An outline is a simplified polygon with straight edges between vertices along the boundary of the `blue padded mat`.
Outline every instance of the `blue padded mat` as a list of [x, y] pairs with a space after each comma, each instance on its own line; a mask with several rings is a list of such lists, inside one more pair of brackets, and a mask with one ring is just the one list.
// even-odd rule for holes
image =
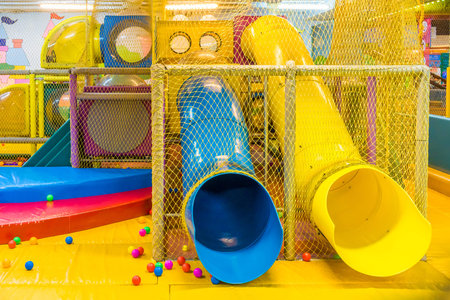
[[151, 187], [151, 170], [135, 169], [77, 169], [69, 167], [47, 167], [13, 168], [4, 167], [0, 169], [0, 203], [20, 203], [42, 201], [46, 201], [47, 194], [52, 194], [55, 200], [94, 196], [123, 192], [144, 188]]

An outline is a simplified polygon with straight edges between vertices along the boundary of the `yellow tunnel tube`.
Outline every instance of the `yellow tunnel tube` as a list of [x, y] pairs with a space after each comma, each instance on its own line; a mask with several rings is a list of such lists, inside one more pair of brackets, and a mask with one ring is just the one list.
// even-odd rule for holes
[[[310, 205], [306, 210], [311, 212], [311, 218], [338, 253], [344, 262], [354, 269], [362, 273], [374, 276], [391, 276], [407, 270], [415, 264], [425, 255], [431, 241], [431, 225], [421, 214], [408, 194], [390, 177], [375, 167], [368, 164], [363, 161], [346, 128], [334, 103], [331, 93], [320, 77], [296, 77], [296, 130], [295, 153], [296, 183], [299, 196]], [[263, 16], [247, 27], [242, 36], [241, 46], [246, 56], [260, 65], [284, 65], [292, 59], [297, 65], [310, 65], [314, 64], [298, 32], [287, 20], [274, 16]], [[279, 141], [284, 147], [285, 85], [285, 78], [271, 76], [268, 80], [268, 95], [270, 110]]]

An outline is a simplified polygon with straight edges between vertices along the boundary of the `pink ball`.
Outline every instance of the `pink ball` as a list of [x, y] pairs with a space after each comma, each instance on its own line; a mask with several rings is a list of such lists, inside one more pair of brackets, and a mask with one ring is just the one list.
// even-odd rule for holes
[[140, 229], [139, 231], [139, 235], [143, 237], [146, 235], [146, 230], [144, 229]]
[[197, 269], [194, 269], [193, 273], [196, 278], [198, 278], [202, 277], [202, 270], [199, 268], [195, 268]]
[[138, 249], [134, 249], [131, 254], [133, 254], [131, 255], [135, 258], [138, 258], [140, 255], [140, 253]]
[[166, 262], [165, 260], [165, 267], [167, 270], [171, 270], [173, 266], [173, 262], [171, 260], [167, 260]]

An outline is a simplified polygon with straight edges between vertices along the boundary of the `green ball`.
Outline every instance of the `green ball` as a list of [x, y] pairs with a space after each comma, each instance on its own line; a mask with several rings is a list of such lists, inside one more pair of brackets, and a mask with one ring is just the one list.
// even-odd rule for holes
[[155, 265], [155, 267], [158, 267], [163, 268], [163, 264], [161, 262], [157, 262]]
[[144, 228], [147, 234], [150, 234], [151, 230], [150, 227], [147, 226], [145, 227]]
[[54, 198], [52, 194], [48, 194], [50, 195], [46, 195], [48, 196], [46, 197], [47, 201], [53, 201], [54, 199]]
[[280, 212], [277, 212], [279, 218], [282, 218], [283, 217], [283, 213], [279, 211]]
[[14, 237], [13, 239], [16, 243], [18, 246], [21, 242], [21, 239], [18, 237]]
[[338, 254], [334, 254], [333, 259], [340, 259], [340, 256]]

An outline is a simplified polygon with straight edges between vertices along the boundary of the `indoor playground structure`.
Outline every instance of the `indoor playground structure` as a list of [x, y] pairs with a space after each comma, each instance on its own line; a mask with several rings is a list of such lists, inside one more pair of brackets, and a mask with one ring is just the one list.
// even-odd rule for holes
[[[79, 15], [63, 19], [46, 34], [39, 57], [40, 69], [0, 70], [1, 75], [20, 76], [24, 81], [0, 89], [0, 245], [0, 296], [31, 298], [121, 298], [152, 293], [164, 299], [181, 295], [185, 285], [201, 285], [201, 289], [242, 284], [242, 297], [250, 297], [247, 287], [284, 285], [286, 295], [297, 295], [295, 279], [329, 273], [342, 284], [350, 276], [356, 286], [373, 287], [390, 282], [415, 285], [422, 276], [430, 276], [419, 285], [418, 298], [444, 298], [450, 287], [445, 261], [435, 270], [426, 259], [434, 250], [431, 224], [428, 218], [428, 151], [430, 147], [430, 165], [444, 174], [450, 172], [444, 148], [450, 140], [442, 128], [450, 128], [448, 118], [442, 117], [440, 126], [430, 128], [435, 119], [429, 119], [430, 70], [424, 65], [420, 37], [424, 6], [415, 0], [341, 0], [304, 3], [300, 1], [186, 1], [80, 1]], [[336, 297], [364, 297], [368, 291], [356, 289]], [[416, 291], [404, 290], [390, 297], [412, 296]], [[188, 287], [185, 291], [191, 298], [203, 294]], [[324, 271], [316, 271], [309, 260], [319, 263]], [[303, 293], [316, 295], [310, 286]], [[429, 146], [429, 133], [437, 143]], [[172, 285], [167, 298], [164, 289]]]

